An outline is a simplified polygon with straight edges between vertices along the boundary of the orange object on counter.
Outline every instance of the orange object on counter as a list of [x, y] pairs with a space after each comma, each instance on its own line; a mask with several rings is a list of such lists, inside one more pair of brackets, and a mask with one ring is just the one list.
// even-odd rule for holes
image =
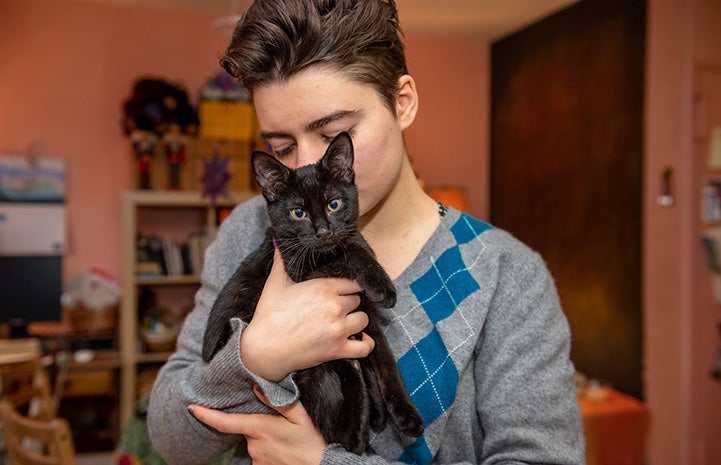
[[579, 396], [579, 404], [582, 416], [586, 440], [586, 455], [587, 465], [643, 465], [645, 461], [645, 451], [649, 422], [649, 414], [645, 405], [637, 399], [609, 388], [606, 398], [602, 400], [592, 401], [583, 396]]
[[470, 210], [468, 198], [467, 194], [464, 188], [458, 187], [439, 187], [429, 190], [428, 194], [435, 200], [449, 207], [453, 207], [463, 212], [468, 213]]

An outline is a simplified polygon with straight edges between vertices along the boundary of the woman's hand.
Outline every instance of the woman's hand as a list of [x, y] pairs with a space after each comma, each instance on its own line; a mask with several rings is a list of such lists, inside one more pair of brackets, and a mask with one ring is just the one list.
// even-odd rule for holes
[[357, 294], [361, 289], [355, 281], [337, 278], [316, 279], [298, 283], [293, 282], [286, 273], [279, 253], [276, 249], [272, 268], [251, 321], [243, 332], [240, 343], [241, 358], [246, 368], [256, 375], [271, 381], [279, 381], [290, 373], [336, 359], [365, 357], [373, 350], [374, 341], [364, 333], [361, 340], [348, 338], [362, 331], [368, 325], [368, 316], [362, 312], [354, 312], [361, 300]]
[[297, 401], [285, 407], [272, 407], [265, 397], [256, 386], [254, 390], [257, 397], [268, 406], [276, 410], [281, 415], [226, 413], [197, 405], [191, 405], [189, 409], [196, 419], [224, 433], [241, 434], [246, 437], [248, 453], [254, 465], [318, 465], [326, 448], [326, 444], [321, 434], [315, 427], [303, 406]]

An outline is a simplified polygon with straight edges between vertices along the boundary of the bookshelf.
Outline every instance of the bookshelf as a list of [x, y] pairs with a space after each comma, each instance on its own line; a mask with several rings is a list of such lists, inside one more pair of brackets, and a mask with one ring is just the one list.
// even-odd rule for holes
[[161, 272], [139, 275], [138, 259], [143, 250], [139, 250], [138, 237], [156, 237], [167, 243], [183, 244], [188, 238], [202, 234], [208, 243], [215, 237], [219, 223], [219, 215], [222, 209], [231, 208], [253, 196], [253, 192], [232, 192], [228, 198], [218, 197], [214, 205], [198, 191], [127, 191], [122, 194], [122, 281], [123, 293], [119, 323], [120, 377], [120, 420], [123, 428], [133, 414], [140, 390], [139, 383], [152, 377], [152, 372], [166, 361], [171, 352], [171, 348], [156, 350], [144, 341], [142, 330], [148, 308], [140, 308], [139, 301], [141, 295], [153, 293], [155, 308], [162, 309], [180, 325], [185, 313], [192, 308], [194, 295], [200, 284], [200, 266], [186, 266], [194, 260], [185, 261], [181, 273], [167, 274], [168, 268], [164, 266]]

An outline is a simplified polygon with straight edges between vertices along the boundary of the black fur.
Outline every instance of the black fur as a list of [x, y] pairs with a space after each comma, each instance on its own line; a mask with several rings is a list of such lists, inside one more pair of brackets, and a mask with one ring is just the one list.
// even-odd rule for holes
[[288, 275], [297, 282], [319, 277], [342, 277], [356, 280], [364, 290], [358, 310], [367, 312], [370, 322], [364, 331], [376, 341], [375, 349], [368, 357], [358, 360], [336, 360], [296, 373], [295, 379], [300, 391], [300, 400], [327, 443], [339, 443], [352, 452], [360, 454], [367, 448], [370, 429], [381, 431], [389, 419], [397, 431], [405, 436], [418, 437], [423, 433], [423, 423], [404, 386], [394, 357], [383, 334], [376, 313], [376, 304], [390, 309], [396, 303], [396, 291], [388, 275], [377, 262], [371, 249], [358, 231], [358, 197], [354, 182], [352, 141], [348, 133], [341, 133], [330, 144], [323, 158], [315, 164], [291, 170], [270, 155], [257, 151], [252, 156], [253, 171], [266, 199], [271, 224], [263, 244], [244, 260], [220, 293], [210, 313], [203, 346], [203, 359], [208, 362], [226, 344], [231, 332], [229, 321], [234, 316], [250, 322], [272, 264], [275, 240]]

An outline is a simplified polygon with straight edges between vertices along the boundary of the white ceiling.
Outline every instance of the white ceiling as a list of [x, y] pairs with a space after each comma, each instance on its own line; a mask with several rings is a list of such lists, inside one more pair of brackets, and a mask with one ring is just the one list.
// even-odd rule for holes
[[[397, 0], [402, 28], [406, 32], [457, 34], [471, 35], [488, 40], [499, 38], [531, 24], [580, 0]], [[186, 9], [202, 11], [221, 16], [240, 13], [250, 0], [84, 0], [89, 1], [143, 5], [156, 7]]]

